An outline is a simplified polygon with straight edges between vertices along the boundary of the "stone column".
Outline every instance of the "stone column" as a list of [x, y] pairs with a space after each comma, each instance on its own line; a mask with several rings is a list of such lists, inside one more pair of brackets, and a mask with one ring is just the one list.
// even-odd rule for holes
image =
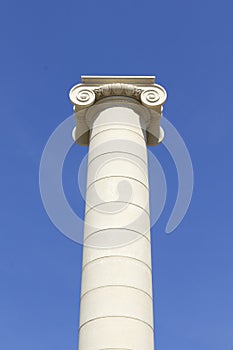
[[163, 133], [159, 125], [162, 105], [165, 101], [166, 94], [163, 88], [154, 84], [154, 77], [83, 77], [82, 82], [71, 90], [70, 97], [75, 107], [77, 125], [72, 135], [78, 144], [89, 144], [84, 241], [83, 256], [81, 301], [80, 306], [79, 350], [127, 350], [154, 350], [153, 311], [150, 233], [149, 196], [147, 154], [146, 144], [158, 144], [163, 139]]

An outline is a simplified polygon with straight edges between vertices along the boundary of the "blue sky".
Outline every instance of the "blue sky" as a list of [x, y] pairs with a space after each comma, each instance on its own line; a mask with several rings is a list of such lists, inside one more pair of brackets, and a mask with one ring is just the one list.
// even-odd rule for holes
[[[38, 172], [41, 154], [48, 138], [55, 128], [73, 112], [68, 97], [69, 89], [80, 80], [80, 75], [157, 75], [157, 81], [167, 89], [169, 97], [165, 107], [165, 116], [172, 122], [184, 139], [192, 158], [195, 177], [195, 184], [192, 202], [186, 217], [173, 234], [167, 236], [164, 232], [177, 194], [177, 175], [173, 161], [162, 145], [152, 150], [162, 165], [167, 178], [168, 194], [164, 211], [152, 232], [153, 266], [156, 337], [156, 350], [233, 350], [233, 295], [232, 162], [232, 140], [233, 122], [232, 83], [233, 79], [232, 16], [233, 6], [230, 1], [203, 0], [189, 1], [180, 0], [148, 1], [127, 0], [109, 1], [54, 1], [4, 0], [1, 7], [1, 63], [0, 68], [1, 86], [1, 188], [0, 303], [0, 348], [6, 350], [76, 350], [77, 346], [81, 261], [81, 247], [60, 234], [50, 221], [42, 205], [38, 183]], [[77, 212], [83, 215], [84, 203], [79, 198], [76, 180], [77, 168], [88, 149], [74, 146], [68, 155], [64, 169], [64, 186], [68, 198]]]

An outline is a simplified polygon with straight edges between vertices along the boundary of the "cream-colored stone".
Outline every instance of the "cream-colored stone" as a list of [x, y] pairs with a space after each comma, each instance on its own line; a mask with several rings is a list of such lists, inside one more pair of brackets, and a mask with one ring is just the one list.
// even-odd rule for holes
[[151, 305], [151, 298], [149, 295], [138, 289], [127, 286], [108, 286], [108, 287], [93, 289], [83, 295], [81, 301], [80, 327], [81, 327], [88, 322], [94, 319], [106, 317], [116, 317], [123, 318], [125, 317], [137, 319], [148, 324], [153, 329], [153, 317]]
[[80, 329], [79, 334], [79, 349], [91, 350], [110, 349], [149, 350], [154, 350], [154, 338], [153, 329], [148, 325], [136, 319], [130, 318], [107, 317], [94, 320], [91, 322], [87, 323]]
[[79, 341], [79, 350], [101, 350], [105, 349], [154, 350], [151, 257], [147, 155], [146, 144], [157, 144], [162, 141], [163, 132], [160, 126], [162, 107], [166, 99], [166, 91], [155, 83], [155, 77], [90, 77], [84, 76], [80, 84], [71, 89], [70, 98], [74, 106], [76, 121], [76, 128], [73, 133], [73, 138], [77, 143], [89, 145], [84, 239]]
[[[163, 132], [160, 127], [159, 123], [161, 116], [163, 104], [165, 103], [167, 96], [166, 92], [163, 87], [155, 83], [155, 77], [93, 77], [84, 76], [82, 79], [82, 83], [73, 87], [70, 92], [70, 99], [74, 106], [77, 125], [73, 133], [73, 137], [76, 142], [80, 144], [89, 144], [89, 127], [86, 113], [91, 106], [93, 105], [97, 106], [100, 101], [101, 105], [106, 102], [109, 97], [115, 99], [115, 103], [119, 102], [126, 97], [128, 98], [128, 105], [141, 106], [141, 110], [144, 105], [145, 107], [145, 114], [149, 115], [150, 122], [147, 124], [146, 129], [148, 134], [147, 141], [149, 145], [154, 145], [160, 143], [163, 137]], [[98, 107], [94, 109], [98, 111]]]
[[84, 269], [82, 273], [82, 295], [94, 289], [99, 288], [110, 286], [126, 286], [138, 289], [146, 293], [152, 297], [152, 290], [151, 271], [146, 265], [135, 259], [122, 259], [121, 257], [113, 256], [108, 259], [98, 259], [91, 264], [88, 264]]
[[88, 265], [97, 260], [105, 261], [106, 258], [108, 262], [110, 257], [121, 257], [124, 262], [130, 259], [135, 260], [141, 263], [146, 265], [150, 270], [151, 264], [151, 259], [150, 248], [151, 250], [150, 241], [150, 232], [147, 232], [144, 236], [138, 235], [136, 240], [132, 241], [127, 244], [120, 246], [118, 245], [110, 248], [108, 241], [105, 247], [100, 247], [99, 243], [98, 241], [96, 245], [94, 241], [89, 241], [88, 244], [84, 247], [83, 254], [83, 267]]

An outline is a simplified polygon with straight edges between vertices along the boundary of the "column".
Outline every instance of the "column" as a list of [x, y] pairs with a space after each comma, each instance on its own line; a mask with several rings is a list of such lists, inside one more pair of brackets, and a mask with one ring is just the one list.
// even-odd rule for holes
[[[77, 126], [74, 132], [74, 138], [80, 143], [88, 142], [89, 146], [84, 239], [80, 312], [79, 341], [79, 350], [105, 350], [109, 349], [154, 350], [152, 281], [150, 231], [149, 194], [147, 152], [146, 146], [149, 138], [158, 144], [161, 140], [162, 134], [159, 124], [161, 113], [161, 102], [153, 111], [143, 103], [142, 94], [146, 92], [150, 99], [154, 100], [153, 90], [151, 86], [143, 89], [137, 86], [120, 83], [104, 84], [99, 87], [77, 86], [71, 93], [72, 103], [75, 99], [89, 105], [77, 110]], [[96, 81], [90, 79], [91, 84]]]

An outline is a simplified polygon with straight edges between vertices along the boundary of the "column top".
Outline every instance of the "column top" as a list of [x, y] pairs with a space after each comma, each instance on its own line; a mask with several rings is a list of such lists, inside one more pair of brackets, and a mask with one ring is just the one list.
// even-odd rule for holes
[[[75, 116], [77, 121], [76, 132], [76, 136], [78, 133], [78, 128], [81, 128], [86, 124], [85, 119], [86, 112], [91, 106], [99, 104], [105, 101], [109, 97], [121, 99], [125, 98], [145, 108], [150, 115], [150, 122], [147, 127], [148, 139], [148, 144], [157, 144], [162, 141], [163, 135], [162, 131], [159, 127], [159, 122], [162, 114], [163, 104], [165, 103], [167, 96], [165, 89], [161, 86], [155, 83], [155, 76], [89, 76], [83, 75], [81, 78], [81, 83], [74, 86], [70, 91], [69, 97], [74, 107]], [[80, 144], [88, 144], [87, 140], [88, 136], [87, 135], [84, 142], [78, 141], [78, 139], [75, 135], [76, 142]], [[156, 137], [152, 137], [155, 131]], [[81, 127], [81, 119], [83, 126]]]
[[107, 84], [120, 83], [131, 84], [140, 85], [138, 84], [144, 85], [148, 85], [155, 84], [155, 81], [156, 77], [154, 76], [88, 76], [84, 75], [82, 76], [81, 77], [81, 82], [84, 84], [88, 84], [93, 85], [98, 84]]
[[137, 100], [142, 103], [146, 107], [155, 110], [161, 114], [163, 104], [165, 103], [167, 96], [165, 89], [161, 86], [155, 83], [155, 76], [81, 76], [81, 83], [74, 86], [70, 91], [70, 101], [74, 104], [76, 112], [84, 108], [86, 108], [92, 105], [99, 100], [105, 97], [114, 96], [120, 96], [129, 97]]

